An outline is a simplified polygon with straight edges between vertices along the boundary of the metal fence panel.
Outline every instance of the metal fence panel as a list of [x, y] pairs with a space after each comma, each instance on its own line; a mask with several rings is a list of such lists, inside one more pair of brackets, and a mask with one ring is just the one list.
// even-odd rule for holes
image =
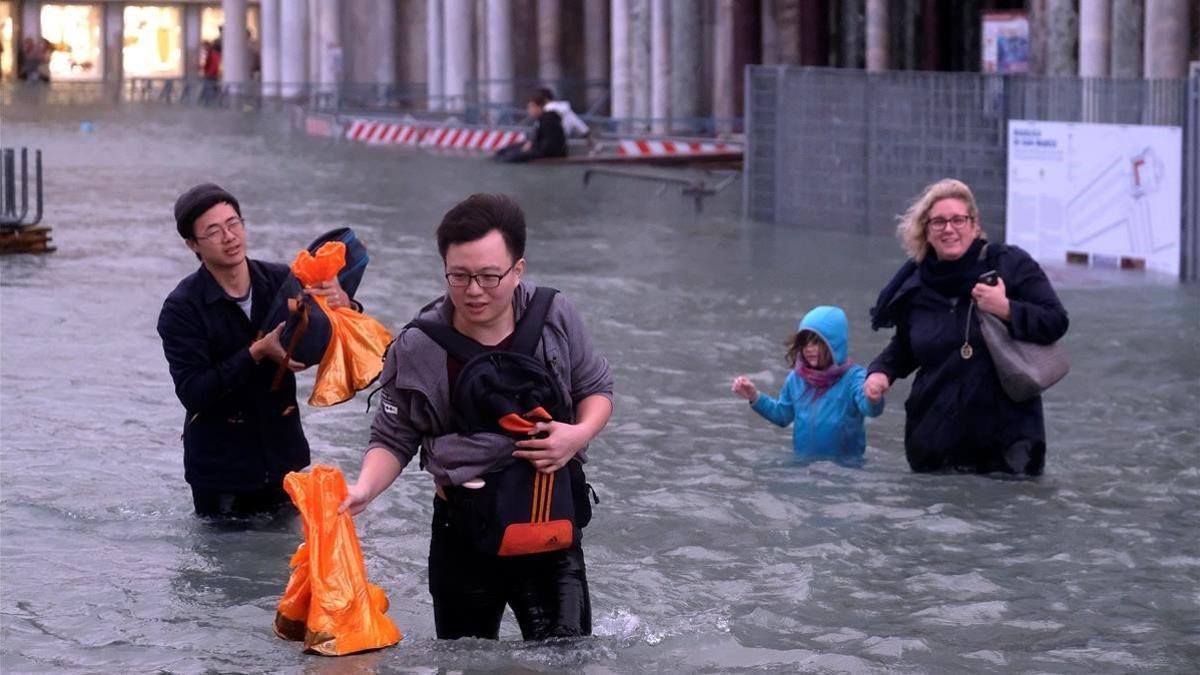
[[1187, 91], [1188, 120], [1184, 132], [1184, 197], [1183, 228], [1181, 242], [1181, 279], [1188, 281], [1200, 281], [1200, 62], [1192, 62]]

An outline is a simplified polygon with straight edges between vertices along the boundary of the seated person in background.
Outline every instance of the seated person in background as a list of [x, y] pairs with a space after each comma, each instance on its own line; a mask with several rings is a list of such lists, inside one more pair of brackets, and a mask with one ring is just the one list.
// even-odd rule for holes
[[560, 117], [565, 134], [569, 138], [586, 138], [591, 143], [590, 128], [573, 110], [569, 101], [556, 99], [553, 90], [544, 88], [538, 91], [545, 96], [548, 100], [544, 107], [548, 111], [556, 112]]
[[527, 103], [528, 114], [534, 119], [534, 125], [528, 140], [507, 146], [496, 153], [495, 158], [499, 162], [516, 163], [550, 157], [565, 157], [567, 153], [567, 145], [561, 117], [556, 113], [546, 109], [549, 98], [542, 90], [532, 95]]

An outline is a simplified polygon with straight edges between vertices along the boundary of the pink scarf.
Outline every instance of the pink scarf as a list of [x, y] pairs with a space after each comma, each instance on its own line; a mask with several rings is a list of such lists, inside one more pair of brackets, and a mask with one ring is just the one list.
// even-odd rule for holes
[[823, 370], [818, 370], [808, 367], [801, 355], [796, 361], [795, 372], [807, 385], [807, 393], [811, 394], [811, 400], [815, 401], [827, 392], [853, 365], [853, 361], [848, 359], [845, 363], [831, 366]]

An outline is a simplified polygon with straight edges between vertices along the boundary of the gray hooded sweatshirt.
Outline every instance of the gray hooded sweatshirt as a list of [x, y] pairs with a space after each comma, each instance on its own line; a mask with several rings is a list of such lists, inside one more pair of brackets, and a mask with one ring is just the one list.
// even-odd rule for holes
[[[447, 353], [420, 329], [408, 328], [400, 333], [387, 352], [381, 377], [381, 406], [372, 423], [369, 448], [380, 447], [390, 450], [405, 467], [421, 449], [423, 466], [440, 486], [457, 485], [517, 461], [512, 455], [516, 448], [514, 439], [506, 435], [490, 433], [460, 434], [454, 426], [447, 370]], [[551, 304], [535, 356], [547, 365], [573, 409], [585, 398], [598, 393], [612, 401], [613, 383], [608, 361], [594, 349], [589, 332], [578, 313], [562, 294], [557, 293]], [[452, 325], [453, 305], [446, 296], [423, 307], [416, 317]], [[533, 283], [521, 282], [514, 293], [513, 302], [516, 320], [520, 319], [535, 290]], [[586, 463], [585, 447], [576, 455]]]

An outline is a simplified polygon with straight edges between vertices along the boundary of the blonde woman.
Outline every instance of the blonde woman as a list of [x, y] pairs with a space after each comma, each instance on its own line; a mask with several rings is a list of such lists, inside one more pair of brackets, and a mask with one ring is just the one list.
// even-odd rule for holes
[[917, 472], [954, 471], [1039, 475], [1044, 467], [1045, 435], [1041, 398], [1016, 403], [1004, 394], [973, 312], [990, 312], [1005, 321], [1015, 339], [1048, 345], [1062, 337], [1068, 328], [1068, 315], [1039, 265], [1021, 248], [987, 242], [976, 202], [970, 188], [959, 180], [945, 179], [929, 185], [900, 218], [897, 235], [910, 258], [885, 287], [872, 311], [872, 328], [895, 327], [891, 341], [869, 366], [864, 392], [871, 401], [880, 399], [895, 380], [917, 372], [906, 406], [905, 451], [910, 467]]

